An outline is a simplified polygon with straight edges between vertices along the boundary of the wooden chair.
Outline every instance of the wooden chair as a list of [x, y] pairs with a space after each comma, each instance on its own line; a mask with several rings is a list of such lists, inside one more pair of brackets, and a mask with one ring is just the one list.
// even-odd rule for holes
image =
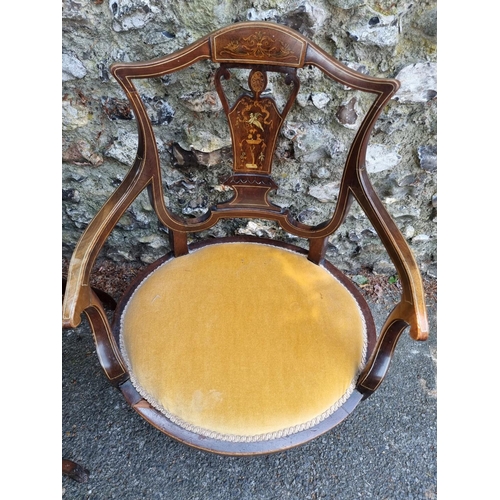
[[[399, 87], [398, 80], [374, 78], [349, 69], [296, 31], [270, 22], [245, 22], [227, 26], [170, 55], [146, 62], [112, 64], [111, 72], [126, 93], [137, 122], [139, 137], [137, 155], [131, 170], [86, 229], [76, 247], [70, 264], [63, 308], [63, 327], [76, 328], [84, 311], [93, 329], [99, 359], [107, 377], [122, 393], [133, 409], [160, 431], [195, 448], [223, 454], [242, 455], [268, 453], [300, 445], [335, 427], [381, 385], [400, 334], [408, 327], [413, 340], [426, 340], [428, 329], [421, 276], [408, 245], [371, 186], [364, 163], [370, 134], [380, 113]], [[233, 169], [224, 184], [235, 192], [231, 200], [214, 205], [202, 217], [182, 218], [165, 205], [158, 147], [150, 119], [133, 80], [159, 77], [179, 71], [203, 59], [216, 63], [215, 85], [228, 121], [232, 141]], [[270, 192], [278, 187], [270, 174], [279, 131], [299, 91], [298, 68], [317, 67], [328, 77], [342, 85], [375, 95], [373, 102], [353, 139], [346, 161], [335, 210], [330, 220], [314, 226], [306, 225], [270, 201]], [[148, 267], [136, 278], [119, 303], [110, 325], [101, 302], [89, 284], [92, 266], [108, 235], [135, 198], [146, 189], [160, 223], [168, 229], [171, 252]], [[377, 336], [370, 309], [356, 286], [325, 257], [327, 241], [345, 219], [352, 201], [356, 200], [378, 234], [396, 268], [402, 288], [401, 298]], [[255, 218], [276, 221], [285, 231], [308, 242], [308, 249], [265, 238], [237, 236], [188, 242], [188, 234], [203, 231], [225, 218]], [[290, 97], [281, 110], [265, 92], [269, 72], [281, 74], [290, 88]], [[248, 91], [229, 104], [221, 80], [242, 69], [248, 70]]]

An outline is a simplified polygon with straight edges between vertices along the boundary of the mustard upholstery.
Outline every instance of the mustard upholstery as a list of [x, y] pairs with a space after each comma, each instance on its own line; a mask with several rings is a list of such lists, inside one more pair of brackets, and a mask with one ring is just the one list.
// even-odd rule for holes
[[122, 313], [120, 338], [121, 348], [130, 370], [132, 382], [141, 395], [178, 425], [206, 436], [238, 441], [269, 439], [311, 427], [335, 411], [351, 394], [366, 351], [366, 327], [360, 308], [351, 293], [326, 269], [310, 262], [304, 255], [281, 248], [255, 243], [225, 243], [208, 245], [181, 257], [171, 259], [152, 272], [135, 290]]

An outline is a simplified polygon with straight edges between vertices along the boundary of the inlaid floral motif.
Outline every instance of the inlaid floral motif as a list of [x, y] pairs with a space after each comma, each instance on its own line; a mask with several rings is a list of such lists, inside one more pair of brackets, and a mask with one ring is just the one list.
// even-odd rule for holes
[[277, 41], [272, 37], [260, 31], [247, 37], [236, 40], [231, 40], [220, 52], [221, 55], [229, 55], [235, 57], [250, 57], [258, 59], [271, 58], [281, 60], [285, 60], [296, 57], [288, 45], [282, 41]]

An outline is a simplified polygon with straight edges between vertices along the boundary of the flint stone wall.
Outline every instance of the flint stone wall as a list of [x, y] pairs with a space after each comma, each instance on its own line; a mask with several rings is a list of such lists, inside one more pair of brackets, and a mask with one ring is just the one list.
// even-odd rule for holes
[[[123, 93], [108, 71], [111, 62], [145, 60], [178, 50], [211, 31], [236, 21], [267, 20], [291, 26], [353, 68], [373, 76], [398, 78], [403, 85], [377, 122], [368, 150], [367, 165], [374, 187], [409, 243], [423, 272], [436, 277], [437, 169], [436, 114], [436, 1], [376, 0], [245, 1], [205, 0], [186, 1], [132, 0], [63, 1], [62, 87], [63, 191], [63, 257], [69, 257], [84, 228], [127, 173], [135, 157], [137, 138], [135, 118]], [[221, 104], [211, 84], [214, 67], [207, 63], [150, 83], [141, 81], [139, 87], [157, 134], [169, 208], [186, 217], [201, 215], [213, 203], [230, 197], [222, 183], [230, 171], [229, 134]], [[315, 224], [330, 217], [335, 206], [343, 161], [347, 155], [346, 141], [350, 141], [372, 97], [331, 84], [313, 67], [300, 70], [301, 86], [297, 101], [281, 131], [273, 173], [279, 187], [272, 201], [291, 210], [303, 223]], [[110, 260], [151, 262], [169, 250], [167, 233], [159, 226], [145, 193], [134, 202], [111, 235], [100, 256]], [[327, 255], [340, 269], [355, 273], [365, 268], [384, 274], [394, 274], [393, 267], [372, 226], [355, 203], [342, 228], [330, 238]], [[213, 236], [244, 234], [274, 237], [306, 246], [306, 242], [286, 236], [279, 227], [262, 220], [243, 220], [236, 223], [224, 221], [204, 233]], [[284, 86], [278, 77], [269, 79], [269, 87], [279, 99]], [[243, 77], [234, 76], [232, 85], [235, 92], [246, 85]]]

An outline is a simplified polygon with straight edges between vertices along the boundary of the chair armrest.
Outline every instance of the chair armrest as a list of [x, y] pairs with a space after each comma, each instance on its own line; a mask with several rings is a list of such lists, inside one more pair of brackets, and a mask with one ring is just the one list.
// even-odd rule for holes
[[92, 307], [94, 300], [90, 284], [90, 274], [96, 258], [104, 243], [116, 224], [130, 205], [142, 190], [148, 185], [151, 180], [147, 175], [143, 175], [145, 170], [143, 159], [138, 155], [133, 166], [123, 181], [117, 189], [110, 197], [87, 227], [76, 246], [69, 264], [67, 281], [63, 304], [63, 328], [74, 328], [80, 324], [80, 316], [87, 308]]
[[370, 183], [364, 167], [359, 170], [359, 181], [358, 188], [353, 193], [375, 228], [395, 266], [402, 286], [402, 293], [401, 300], [390, 313], [382, 329], [373, 352], [369, 360], [358, 379], [357, 388], [367, 397], [377, 389], [383, 380], [389, 367], [397, 342], [404, 330], [408, 327], [411, 338], [418, 341], [427, 340], [429, 331], [422, 278], [414, 257], [405, 239], [379, 199], [376, 195]]
[[386, 249], [397, 271], [402, 288], [401, 301], [392, 312], [389, 317], [390, 321], [400, 320], [404, 321], [406, 326], [410, 326], [410, 336], [415, 340], [422, 341], [428, 339], [428, 324], [423, 285], [419, 268], [406, 240], [378, 197], [372, 187], [364, 166], [358, 170], [358, 185], [351, 189], [354, 196], [370, 220]]

